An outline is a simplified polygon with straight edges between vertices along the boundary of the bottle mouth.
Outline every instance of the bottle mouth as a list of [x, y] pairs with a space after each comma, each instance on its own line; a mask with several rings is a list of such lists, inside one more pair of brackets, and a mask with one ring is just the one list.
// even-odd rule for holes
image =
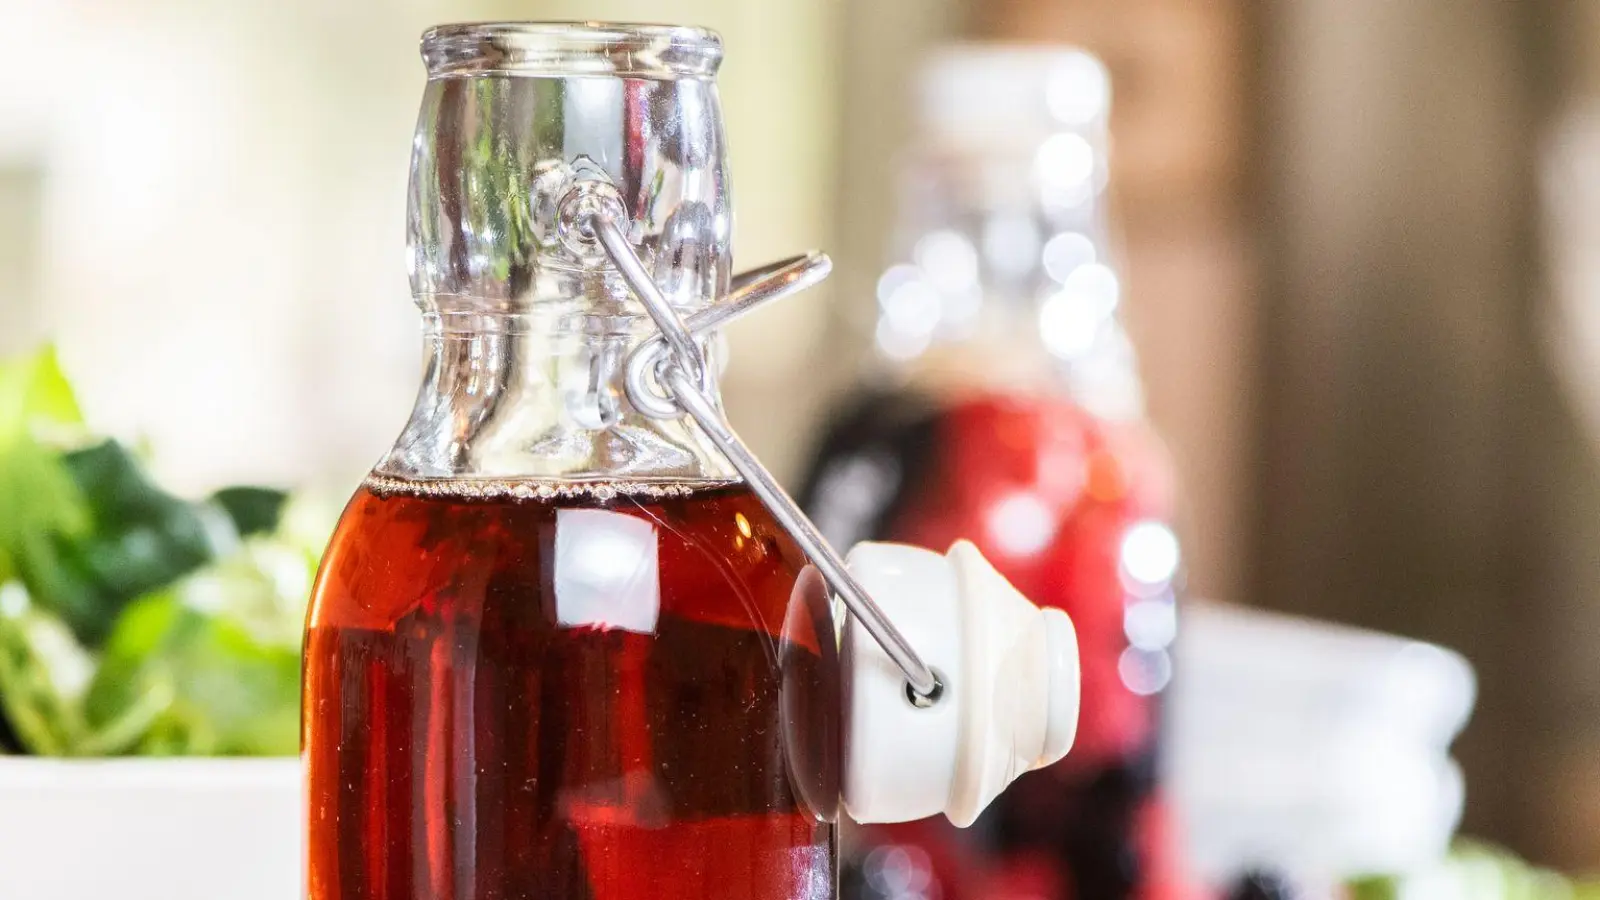
[[502, 76], [548, 77], [605, 76], [657, 79], [710, 78], [715, 75], [722, 58], [721, 38], [714, 32], [703, 28], [662, 25], [583, 22], [503, 22], [441, 25], [427, 30], [422, 37], [421, 51], [430, 78]]

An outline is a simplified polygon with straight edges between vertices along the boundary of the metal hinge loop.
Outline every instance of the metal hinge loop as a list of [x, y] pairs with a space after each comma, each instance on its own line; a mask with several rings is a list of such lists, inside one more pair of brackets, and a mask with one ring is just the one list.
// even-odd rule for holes
[[638, 344], [627, 361], [626, 388], [630, 400], [642, 413], [659, 418], [691, 417], [725, 456], [811, 560], [839, 598], [907, 678], [911, 690], [930, 705], [937, 702], [944, 689], [938, 678], [850, 573], [844, 561], [732, 429], [715, 402], [715, 385], [699, 341], [711, 331], [759, 306], [817, 284], [831, 272], [831, 260], [817, 251], [736, 276], [727, 295], [685, 320], [665, 298], [627, 238], [622, 222], [602, 203], [583, 213], [579, 225], [592, 234], [661, 333]]

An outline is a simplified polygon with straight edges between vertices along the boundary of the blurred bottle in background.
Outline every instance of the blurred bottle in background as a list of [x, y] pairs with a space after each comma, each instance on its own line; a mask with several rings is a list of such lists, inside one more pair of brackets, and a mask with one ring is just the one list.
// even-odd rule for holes
[[968, 45], [939, 50], [923, 66], [918, 86], [919, 130], [901, 165], [896, 262], [878, 280], [875, 333], [880, 376], [834, 413], [805, 479], [801, 500], [835, 546], [882, 538], [941, 548], [968, 536], [1032, 599], [1067, 610], [1078, 627], [1083, 666], [1083, 714], [1075, 748], [1059, 765], [1028, 775], [965, 833], [941, 819], [859, 831], [846, 849], [853, 862], [842, 893], [846, 898], [1074, 898], [1084, 900], [1163, 896], [1177, 887], [1157, 784], [1160, 698], [1171, 677], [1179, 548], [1172, 528], [1173, 478], [1163, 449], [1146, 425], [1134, 354], [1119, 317], [1120, 283], [1110, 260], [1104, 204], [1109, 76], [1096, 58], [1073, 49]]

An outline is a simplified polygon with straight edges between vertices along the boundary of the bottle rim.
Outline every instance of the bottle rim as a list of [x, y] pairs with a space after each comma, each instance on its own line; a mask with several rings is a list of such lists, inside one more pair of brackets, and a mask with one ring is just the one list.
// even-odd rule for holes
[[426, 31], [421, 38], [421, 53], [430, 78], [502, 76], [546, 77], [607, 76], [668, 80], [714, 77], [722, 59], [722, 41], [717, 33], [705, 28], [669, 25], [586, 22], [489, 22], [440, 25]]

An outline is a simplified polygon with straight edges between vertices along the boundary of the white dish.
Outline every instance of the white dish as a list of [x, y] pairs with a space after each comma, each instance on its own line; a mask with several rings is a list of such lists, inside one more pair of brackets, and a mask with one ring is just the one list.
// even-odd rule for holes
[[302, 896], [302, 774], [298, 759], [127, 759], [83, 761], [0, 756], [0, 898], [47, 900], [290, 900]]

